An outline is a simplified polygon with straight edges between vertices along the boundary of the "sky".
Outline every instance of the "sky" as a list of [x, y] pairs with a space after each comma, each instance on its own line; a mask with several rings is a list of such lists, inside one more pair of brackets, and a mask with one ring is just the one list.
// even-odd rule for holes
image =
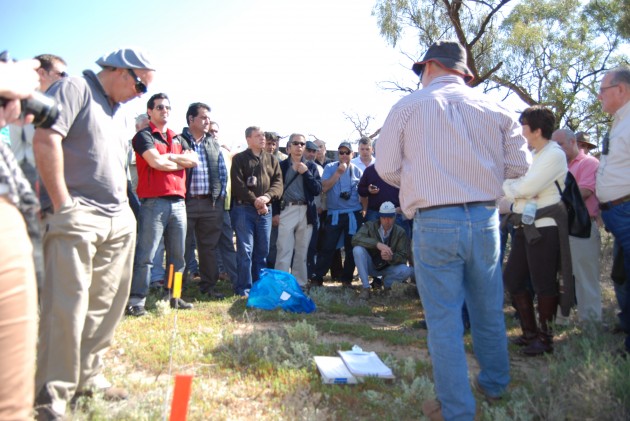
[[211, 118], [219, 123], [221, 140], [236, 145], [245, 144], [244, 129], [253, 125], [287, 136], [294, 132], [313, 135], [326, 141], [329, 149], [335, 149], [342, 140], [356, 141], [360, 136], [343, 114], [374, 117], [368, 131], [373, 132], [381, 126], [390, 108], [404, 94], [382, 90], [378, 82], [397, 79], [413, 87], [417, 78], [410, 69], [412, 62], [398, 50], [389, 46], [379, 34], [376, 18], [371, 15], [375, 0], [314, 0], [252, 0], [98, 1], [58, 0], [54, 2], [39, 0], [0, 0], [3, 19], [3, 39], [0, 50], [8, 49], [14, 59], [30, 58], [43, 53], [52, 53], [65, 58], [70, 75], [80, 75], [84, 69], [99, 70], [95, 61], [104, 54], [121, 47], [139, 47], [147, 50], [157, 67], [156, 77], [147, 94], [122, 107], [131, 122], [136, 115], [146, 111], [146, 102], [152, 93], [165, 92], [173, 105], [169, 127], [179, 133], [185, 125], [185, 114], [189, 104], [198, 101], [207, 103], [212, 109]]

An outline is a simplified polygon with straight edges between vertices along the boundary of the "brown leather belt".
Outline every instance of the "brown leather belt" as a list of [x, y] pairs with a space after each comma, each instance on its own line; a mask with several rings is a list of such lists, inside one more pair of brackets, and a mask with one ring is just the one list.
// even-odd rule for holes
[[291, 201], [286, 203], [287, 206], [300, 205], [307, 205], [307, 203], [303, 201]]
[[466, 206], [466, 207], [473, 206], [479, 206], [496, 207], [496, 201], [478, 201], [474, 202], [470, 202], [454, 204], [440, 205], [423, 208], [418, 209], [418, 212], [434, 210], [451, 207], [455, 207]]
[[630, 195], [626, 195], [618, 199], [602, 203], [599, 204], [599, 208], [602, 210], [608, 210], [615, 206], [619, 205], [623, 203], [630, 202]]

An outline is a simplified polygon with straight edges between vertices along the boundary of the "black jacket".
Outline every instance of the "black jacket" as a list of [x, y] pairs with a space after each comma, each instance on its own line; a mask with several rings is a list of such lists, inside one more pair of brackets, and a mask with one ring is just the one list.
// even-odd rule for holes
[[[313, 197], [320, 195], [322, 191], [321, 177], [315, 163], [307, 161], [303, 158], [301, 161], [307, 165], [308, 169], [302, 176], [305, 198], [307, 202], [307, 220], [308, 224], [314, 224], [317, 217], [317, 212]], [[291, 156], [280, 162], [280, 167], [285, 185], [289, 181], [286, 177], [289, 167], [291, 164]], [[274, 216], [280, 214], [280, 200], [275, 200], [272, 205], [272, 213]]]

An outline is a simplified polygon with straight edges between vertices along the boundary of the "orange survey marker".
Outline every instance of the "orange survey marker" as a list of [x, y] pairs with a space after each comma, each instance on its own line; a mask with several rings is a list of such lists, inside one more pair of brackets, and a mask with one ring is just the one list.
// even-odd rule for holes
[[192, 381], [193, 375], [179, 374], [175, 376], [175, 382], [170, 416], [169, 421], [186, 421], [189, 400], [190, 398]]
[[171, 289], [173, 284], [173, 277], [174, 265], [170, 263], [169, 268], [168, 277], [168, 281], [167, 285], [168, 289]]

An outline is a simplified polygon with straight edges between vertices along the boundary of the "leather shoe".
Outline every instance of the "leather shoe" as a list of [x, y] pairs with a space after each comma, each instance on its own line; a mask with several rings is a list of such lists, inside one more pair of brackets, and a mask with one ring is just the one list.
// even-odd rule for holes
[[500, 396], [492, 396], [487, 393], [479, 383], [478, 376], [475, 376], [473, 384], [474, 389], [479, 393], [490, 403], [494, 403], [499, 401], [503, 398]]
[[170, 307], [174, 309], [181, 309], [185, 310], [192, 309], [194, 304], [188, 303], [180, 298], [171, 298], [170, 301]]
[[140, 317], [146, 315], [146, 311], [144, 306], [140, 305], [133, 306], [129, 305], [125, 310], [125, 315], [127, 316]]
[[422, 410], [424, 415], [431, 421], [444, 421], [444, 418], [442, 414], [440, 401], [434, 400], [425, 400], [422, 405]]
[[224, 299], [225, 297], [225, 295], [213, 289], [209, 289], [207, 290], [201, 291], [202, 293], [203, 294], [211, 299]]

